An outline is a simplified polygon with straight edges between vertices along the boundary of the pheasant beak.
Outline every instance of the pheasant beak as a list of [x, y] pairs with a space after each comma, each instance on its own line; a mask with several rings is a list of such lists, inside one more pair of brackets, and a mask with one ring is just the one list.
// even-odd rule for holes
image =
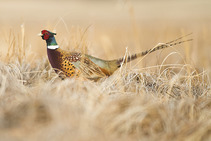
[[43, 36], [43, 34], [39, 33], [40, 34], [36, 34], [39, 36]]

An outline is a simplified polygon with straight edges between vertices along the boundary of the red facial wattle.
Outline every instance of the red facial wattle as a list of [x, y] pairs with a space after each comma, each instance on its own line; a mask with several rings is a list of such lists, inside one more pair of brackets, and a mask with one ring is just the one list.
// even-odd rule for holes
[[41, 32], [43, 35], [49, 33], [47, 30], [42, 30]]
[[49, 34], [44, 34], [43, 37], [44, 40], [47, 40], [49, 38]]

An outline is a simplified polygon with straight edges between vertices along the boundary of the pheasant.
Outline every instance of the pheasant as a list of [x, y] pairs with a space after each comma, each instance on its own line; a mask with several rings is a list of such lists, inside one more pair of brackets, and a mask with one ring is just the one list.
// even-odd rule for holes
[[[134, 54], [130, 56], [129, 55], [126, 59], [122, 58], [117, 59], [113, 60], [105, 60], [91, 56], [90, 55], [76, 52], [69, 52], [61, 49], [57, 43], [55, 37], [56, 33], [51, 32], [47, 30], [42, 30], [40, 35], [42, 39], [46, 41], [47, 45], [47, 53], [50, 64], [51, 64], [52, 68], [54, 68], [55, 72], [60, 74], [66, 77], [69, 77], [81, 75], [86, 78], [93, 80], [98, 80], [98, 79], [103, 77], [112, 75], [114, 72], [124, 64], [131, 61], [144, 56], [155, 51], [180, 44], [186, 42], [193, 40], [191, 39], [181, 41], [177, 41], [183, 38], [185, 36], [176, 39], [172, 41], [165, 43], [158, 44], [157, 46], [153, 48], [140, 53]], [[190, 34], [186, 35], [187, 36]]]

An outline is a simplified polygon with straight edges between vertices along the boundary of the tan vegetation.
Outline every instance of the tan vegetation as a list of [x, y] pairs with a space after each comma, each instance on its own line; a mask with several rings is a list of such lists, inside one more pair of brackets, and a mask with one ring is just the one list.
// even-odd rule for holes
[[[183, 140], [192, 141], [211, 141], [211, 107], [210, 76], [211, 60], [210, 51], [211, 39], [210, 16], [201, 10], [210, 11], [204, 7], [207, 3], [194, 1], [189, 6], [187, 1], [183, 3], [191, 10], [199, 3], [195, 10], [202, 14], [188, 17], [191, 12], [183, 15], [179, 11], [176, 19], [172, 20], [166, 15], [156, 21], [157, 14], [141, 19], [139, 13], [146, 11], [147, 3], [143, 1], [124, 4], [127, 15], [114, 13], [111, 18], [105, 18], [95, 15], [91, 24], [84, 15], [74, 14], [74, 5], [67, 9], [67, 4], [75, 4], [66, 1], [61, 5], [72, 13], [65, 17], [57, 17], [63, 12], [60, 8], [56, 15], [45, 19], [45, 13], [39, 17], [31, 16], [22, 21], [18, 21], [19, 16], [17, 11], [13, 20], [8, 17], [13, 17], [11, 13], [7, 16], [0, 14], [0, 18], [5, 21], [0, 21], [0, 52], [0, 141], [22, 140], [31, 141], [44, 140], [60, 141], [79, 140], [158, 140], [167, 141], [172, 140], [179, 141]], [[154, 47], [157, 43], [170, 41], [182, 35], [192, 32], [193, 41], [171, 48], [156, 52], [124, 66], [118, 70], [110, 77], [95, 82], [81, 78], [74, 78], [61, 80], [48, 63], [45, 42], [39, 37], [35, 35], [43, 29], [57, 30], [56, 40], [63, 49], [81, 51], [103, 59], [112, 59], [117, 58]], [[103, 4], [93, 1], [91, 8], [98, 6], [99, 14], [104, 14], [99, 8], [106, 9], [114, 3]], [[53, 6], [45, 10], [56, 12], [58, 3], [54, 2]], [[3, 12], [10, 3], [2, 1], [5, 6], [1, 8]], [[172, 4], [161, 1], [161, 8]], [[76, 12], [81, 8], [80, 3], [75, 5]], [[14, 1], [11, 11], [17, 8]], [[41, 11], [44, 6], [39, 1], [36, 6], [41, 5]], [[155, 9], [157, 4], [150, 2]], [[123, 5], [117, 3], [117, 9]], [[34, 14], [33, 8], [28, 12]], [[174, 4], [179, 7], [180, 1]], [[86, 6], [82, 5], [86, 14]], [[145, 9], [137, 9], [137, 7], [145, 7]], [[25, 10], [23, 5], [20, 13]], [[187, 17], [181, 19], [179, 15]], [[25, 18], [29, 13], [25, 13]]]

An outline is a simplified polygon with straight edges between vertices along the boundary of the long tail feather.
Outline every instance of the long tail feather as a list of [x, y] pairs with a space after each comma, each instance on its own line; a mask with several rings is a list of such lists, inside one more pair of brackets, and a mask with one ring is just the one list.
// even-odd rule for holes
[[[119, 67], [123, 64], [131, 61], [136, 59], [140, 57], [142, 57], [146, 55], [156, 51], [159, 50], [170, 47], [181, 44], [185, 42], [188, 42], [193, 40], [194, 39], [181, 40], [182, 39], [185, 37], [186, 37], [192, 34], [191, 32], [190, 34], [188, 34], [184, 36], [178, 38], [169, 42], [165, 43], [160, 43], [153, 48], [150, 49], [140, 53], [134, 54], [130, 56], [129, 55], [126, 59], [122, 58], [116, 60], [116, 63], [118, 66]], [[181, 41], [179, 41], [180, 39]]]
[[178, 38], [166, 43], [166, 44], [170, 44], [179, 40], [185, 37], [192, 35], [194, 33], [191, 33], [187, 34]]

